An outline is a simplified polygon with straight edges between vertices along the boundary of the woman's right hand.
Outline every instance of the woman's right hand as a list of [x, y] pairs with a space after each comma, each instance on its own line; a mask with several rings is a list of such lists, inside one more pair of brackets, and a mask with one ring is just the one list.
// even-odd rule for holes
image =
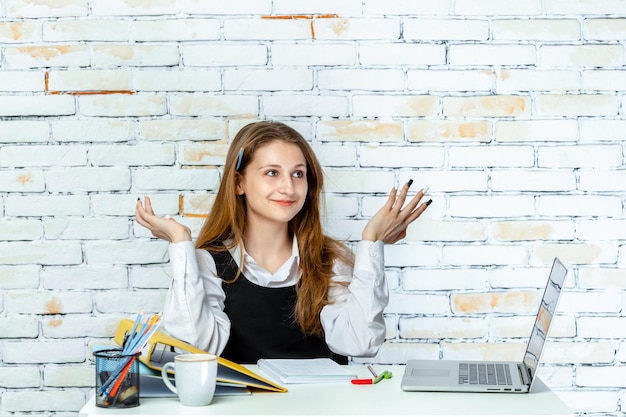
[[191, 230], [187, 227], [168, 217], [164, 218], [158, 217], [154, 214], [151, 204], [151, 199], [147, 195], [145, 198], [145, 208], [140, 199], [137, 200], [136, 211], [136, 219], [138, 223], [149, 230], [155, 237], [174, 243], [191, 240]]

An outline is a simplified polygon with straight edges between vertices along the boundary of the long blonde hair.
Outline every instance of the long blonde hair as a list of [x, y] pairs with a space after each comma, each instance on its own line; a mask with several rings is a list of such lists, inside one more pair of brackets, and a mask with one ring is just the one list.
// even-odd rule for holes
[[353, 266], [352, 253], [344, 244], [324, 234], [321, 223], [323, 172], [321, 166], [308, 142], [294, 129], [280, 122], [262, 121], [248, 124], [239, 131], [230, 146], [226, 158], [223, 175], [214, 204], [201, 230], [195, 247], [215, 252], [226, 250], [222, 242], [231, 242], [230, 247], [238, 245], [243, 246], [243, 238], [246, 226], [246, 212], [245, 199], [237, 193], [238, 176], [242, 174], [258, 149], [275, 140], [297, 145], [306, 159], [308, 191], [304, 205], [298, 214], [288, 224], [289, 232], [297, 237], [299, 249], [301, 278], [296, 285], [297, 295], [294, 317], [304, 333], [308, 335], [323, 335], [319, 312], [328, 304], [328, 292], [333, 274], [333, 265], [337, 259]]

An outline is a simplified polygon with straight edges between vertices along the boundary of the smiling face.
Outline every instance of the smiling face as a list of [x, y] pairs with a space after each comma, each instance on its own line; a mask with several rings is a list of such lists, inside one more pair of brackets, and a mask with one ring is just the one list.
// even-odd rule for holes
[[278, 140], [273, 140], [255, 151], [251, 161], [247, 165], [242, 173], [237, 188], [238, 195], [245, 195], [247, 223], [275, 223], [285, 225], [299, 213], [305, 203], [308, 189], [307, 176], [307, 165], [304, 155], [298, 146]]

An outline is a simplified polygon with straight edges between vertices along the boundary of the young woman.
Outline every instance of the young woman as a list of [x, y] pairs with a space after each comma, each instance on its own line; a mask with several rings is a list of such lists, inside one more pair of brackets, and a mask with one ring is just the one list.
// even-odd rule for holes
[[168, 241], [173, 280], [167, 295], [163, 313], [163, 327], [166, 332], [181, 340], [239, 363], [254, 363], [260, 358], [297, 358], [330, 357], [341, 363], [347, 363], [347, 356], [374, 356], [384, 341], [385, 329], [383, 311], [389, 300], [384, 271], [383, 246], [404, 238], [408, 225], [419, 217], [431, 201], [420, 204], [424, 191], [420, 191], [405, 205], [410, 182], [404, 185], [399, 193], [393, 188], [386, 203], [366, 224], [354, 255], [345, 245], [323, 233], [320, 217], [323, 174], [321, 166], [307, 141], [297, 132], [283, 123], [262, 121], [249, 124], [238, 132], [228, 151], [221, 183], [214, 203], [194, 246], [190, 230], [173, 219], [156, 217], [149, 196], [136, 204], [136, 221], [151, 231], [154, 236]]

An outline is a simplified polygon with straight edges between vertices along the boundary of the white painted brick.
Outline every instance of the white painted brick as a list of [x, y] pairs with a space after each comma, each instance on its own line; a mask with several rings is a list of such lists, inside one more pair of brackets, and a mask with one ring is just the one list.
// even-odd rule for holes
[[528, 258], [529, 253], [529, 249], [523, 246], [509, 245], [494, 245], [484, 244], [482, 245], [457, 245], [455, 246], [451, 245], [442, 247], [442, 263], [447, 266], [476, 265], [474, 266], [507, 265], [524, 265]]
[[530, 41], [534, 40], [545, 41], [566, 41], [575, 42], [581, 39], [580, 23], [574, 19], [495, 19], [491, 21], [490, 27], [492, 34], [494, 40], [520, 41], [525, 40]]
[[46, 174], [46, 181], [48, 190], [55, 192], [69, 192], [112, 191], [120, 191], [129, 190], [131, 185], [131, 174], [128, 168], [122, 167], [84, 167], [66, 168], [50, 169]]
[[61, 146], [39, 145], [31, 146], [7, 146], [0, 148], [0, 165], [8, 167], [23, 167], [62, 166], [78, 166], [85, 165], [87, 161], [87, 148], [83, 146]]
[[95, 297], [95, 304], [98, 311], [105, 313], [120, 313], [137, 314], [137, 309], [141, 308], [146, 312], [154, 312], [161, 311], [165, 302], [166, 290], [150, 291], [140, 291], [142, 292], [132, 291], [121, 291], [99, 292]]
[[45, 185], [43, 172], [38, 170], [13, 170], [11, 171], [0, 171], [0, 191], [9, 192], [39, 192], [44, 191]]
[[361, 14], [362, 4], [361, 0], [320, 0], [315, 2], [311, 2], [306, 0], [274, 0], [274, 14], [281, 14], [292, 15], [311, 14], [315, 15], [322, 14], [328, 14], [333, 13], [343, 15], [357, 15]]
[[117, 165], [121, 166], [160, 165], [173, 165], [176, 159], [175, 152], [175, 146], [172, 144], [162, 144], [140, 143], [133, 146], [103, 145], [90, 146], [88, 153], [88, 158], [90, 163], [97, 166], [113, 166]]
[[453, 338], [462, 338], [466, 339], [479, 338], [483, 337], [487, 331], [486, 321], [481, 318], [441, 317], [412, 317], [399, 320], [400, 333], [400, 337], [404, 339], [430, 339]]
[[138, 2], [130, 4], [122, 0], [94, 0], [91, 4], [91, 14], [99, 16], [123, 16], [127, 15], [131, 16], [135, 15], [139, 16], [150, 15], [175, 14], [180, 12], [180, 6], [178, 2]]
[[581, 132], [580, 136], [582, 141], [619, 141], [626, 140], [626, 132], [624, 129], [626, 126], [626, 120], [595, 119], [583, 119], [581, 122]]
[[282, 94], [270, 95], [262, 97], [262, 108], [265, 115], [270, 117], [291, 116], [301, 116], [340, 117], [348, 115], [348, 99], [342, 95], [312, 95], [307, 93], [298, 95], [292, 94]]
[[437, 291], [460, 290], [485, 290], [487, 286], [488, 272], [482, 269], [470, 269], [466, 268], [460, 269], [414, 269], [404, 268], [402, 275], [402, 289], [408, 291]]
[[537, 198], [537, 213], [546, 216], [618, 216], [622, 214], [622, 201], [621, 197], [609, 196], [581, 195], [544, 195]]
[[43, 40], [46, 42], [88, 41], [105, 41], [109, 42], [113, 41], [122, 42], [128, 40], [129, 28], [129, 22], [124, 20], [103, 20], [63, 20], [42, 22]]
[[573, 265], [580, 264], [598, 264], [605, 263], [614, 264], [618, 256], [618, 248], [616, 244], [612, 243], [592, 243], [536, 243], [533, 248], [533, 253], [530, 262], [534, 265], [540, 264], [542, 265], [551, 264], [555, 256], [558, 256], [564, 263]]
[[41, 273], [42, 286], [46, 289], [51, 290], [73, 290], [96, 289], [111, 289], [126, 288], [128, 285], [128, 274], [126, 269], [121, 267], [78, 267], [74, 268], [56, 267], [46, 267]]
[[[626, 89], [626, 74], [619, 70], [601, 69], [591, 69], [583, 71], [582, 76], [582, 87], [584, 91], [616, 91]], [[618, 120], [614, 121], [610, 120], [590, 120], [585, 123], [599, 123], [603, 122], [608, 123], [615, 122], [619, 122]]]
[[433, 167], [440, 167], [443, 165], [445, 156], [445, 149], [437, 147], [374, 146], [359, 147], [359, 161], [361, 166], [366, 167], [410, 167], [414, 168]]
[[526, 170], [522, 169], [516, 170], [494, 170], [491, 174], [491, 189], [495, 191], [570, 191], [576, 190], [576, 176], [574, 172], [570, 170]]
[[79, 107], [82, 114], [88, 116], [117, 117], [134, 116], [157, 116], [167, 114], [166, 101], [164, 96], [144, 95], [135, 95], [115, 94], [103, 96], [101, 95], [79, 97]]
[[476, 120], [447, 119], [443, 120], [423, 119], [412, 119], [408, 123], [407, 139], [411, 142], [469, 142], [490, 142], [492, 138], [492, 130], [491, 123], [486, 121]]
[[258, 98], [252, 95], [176, 95], [169, 98], [170, 114], [178, 116], [243, 116], [257, 115], [259, 111], [259, 107]]
[[[357, 163], [357, 150], [354, 146], [346, 145], [345, 146], [339, 145], [324, 145], [320, 146], [313, 146], [313, 149], [318, 159], [322, 165], [326, 167], [333, 166], [355, 167]], [[362, 165], [362, 160], [360, 157], [359, 160]]]
[[540, 66], [545, 67], [614, 67], [621, 66], [624, 62], [624, 48], [620, 45], [542, 45], [539, 49], [539, 58]]
[[537, 149], [537, 166], [553, 168], [557, 167], [562, 168], [607, 168], [616, 167], [622, 165], [621, 145], [603, 144], [604, 145], [552, 146], [542, 146]]
[[277, 91], [288, 90], [286, 91], [298, 90], [309, 91], [313, 89], [313, 71], [304, 69], [238, 69], [226, 70], [224, 73], [224, 90], [253, 91], [262, 90]]
[[408, 18], [403, 20], [403, 37], [407, 40], [416, 40], [420, 41], [427, 40], [434, 40], [438, 41], [445, 40], [463, 40], [484, 41], [489, 38], [489, 25], [486, 20], [464, 19], [454, 19], [440, 18], [436, 19], [424, 18]]
[[626, 35], [626, 26], [624, 23], [623, 19], [590, 18], [583, 20], [584, 39], [593, 40], [602, 40], [607, 41], [623, 39]]
[[228, 148], [227, 144], [212, 142], [185, 142], [187, 143], [182, 143], [178, 146], [177, 157], [179, 162], [184, 165], [216, 165], [220, 166], [224, 164]]
[[507, 45], [499, 44], [489, 45], [473, 44], [465, 45], [453, 44], [449, 46], [449, 61], [453, 65], [535, 65], [538, 59], [535, 47], [531, 45], [525, 45], [511, 44]]
[[622, 308], [622, 297], [620, 293], [604, 291], [592, 292], [568, 292], [563, 293], [559, 301], [558, 312], [568, 314], [603, 313], [610, 315], [619, 314]]
[[626, 11], [626, 6], [621, 0], [589, 0], [573, 2], [565, 0], [549, 0], [546, 4], [546, 12], [550, 14], [556, 14], [560, 15], [565, 14], [587, 14], [596, 15], [601, 10], [602, 14], [624, 14]]
[[324, 90], [353, 90], [376, 91], [403, 91], [405, 86], [404, 77], [404, 71], [400, 70], [384, 69], [379, 70], [375, 69], [322, 69], [317, 72], [317, 88]]
[[334, 19], [318, 19], [314, 21], [315, 40], [380, 40], [384, 39], [391, 40], [398, 40], [400, 37], [400, 19], [384, 18], [379, 19], [373, 18], [338, 18]]
[[40, 24], [35, 21], [30, 21], [22, 20], [20, 21], [6, 21], [0, 22], [0, 42], [5, 44], [28, 43], [34, 43], [40, 40]]
[[598, 289], [614, 289], [621, 290], [626, 288], [626, 270], [617, 268], [589, 267], [578, 268], [578, 285], [580, 288], [593, 290]]
[[13, 291], [7, 295], [7, 312], [11, 314], [54, 314], [88, 313], [92, 312], [92, 295], [86, 292], [82, 293], [78, 292], [46, 293], [27, 291]]
[[2, 359], [5, 364], [25, 364], [48, 363], [81, 363], [85, 361], [85, 342], [81, 340], [62, 340], [60, 341], [44, 341], [10, 342], [5, 342], [2, 351]]
[[403, 126], [401, 122], [395, 121], [363, 120], [330, 120], [326, 121], [320, 121], [317, 125], [317, 139], [323, 141], [354, 141], [374, 143], [375, 142], [398, 142], [403, 141]]
[[[578, 73], [566, 70], [547, 70], [525, 69], [503, 69], [497, 72], [496, 85], [496, 90], [500, 93], [507, 93], [525, 91], [536, 91], [565, 92], [569, 90], [578, 90], [581, 85], [580, 75]], [[519, 121], [520, 124], [525, 121]]]
[[102, 316], [96, 317], [91, 317], [87, 315], [73, 314], [60, 317], [45, 318], [42, 323], [43, 336], [49, 339], [59, 339], [83, 337], [94, 337], [99, 338], [110, 337], [111, 329], [117, 329], [120, 320], [119, 317]]
[[573, 240], [575, 237], [575, 226], [574, 222], [568, 221], [544, 221], [522, 220], [517, 221], [511, 220], [490, 223], [489, 234], [492, 239], [506, 241], [540, 240]]
[[511, 268], [507, 267], [503, 268], [496, 268], [488, 270], [489, 278], [489, 284], [491, 288], [501, 288], [505, 289], [518, 288], [544, 288], [546, 283], [550, 268], [546, 267], [540, 268], [527, 268], [523, 267], [517, 268]]
[[89, 203], [86, 196], [9, 196], [5, 202], [6, 215], [15, 216], [45, 216], [68, 215], [86, 215], [89, 211]]
[[85, 16], [88, 14], [88, 4], [83, 0], [68, 0], [51, 3], [41, 3], [22, 0], [6, 0], [6, 12], [8, 17], [17, 17], [22, 18], [27, 17], [31, 18], [42, 17], [56, 17]]
[[[18, 314], [13, 314], [14, 312], [10, 310], [10, 304], [7, 300], [7, 306], [5, 310], [10, 316], [4, 317], [0, 317], [0, 332], [3, 338], [37, 338], [39, 335], [39, 322], [37, 317]], [[0, 376], [0, 381], [3, 379]]]
[[364, 66], [378, 65], [387, 67], [393, 65], [399, 66], [406, 65], [414, 66], [421, 65], [440, 65], [445, 64], [445, 45], [408, 43], [367, 43], [359, 45], [359, 62]]
[[43, 72], [27, 71], [4, 71], [0, 73], [0, 91], [5, 92], [42, 92], [45, 88], [45, 75]]
[[257, 65], [266, 65], [268, 58], [268, 50], [265, 45], [251, 44], [231, 44], [223, 42], [216, 45], [185, 45], [181, 46], [183, 64], [187, 67], [212, 67], [233, 66], [246, 65], [244, 66]]
[[621, 180], [626, 180], [626, 172], [619, 170], [581, 170], [579, 176], [579, 189], [585, 191], [622, 191], [626, 190], [626, 183]]
[[622, 317], [605, 317], [581, 316], [578, 320], [578, 336], [584, 338], [609, 338], [623, 338], [626, 333], [626, 318]]
[[182, 3], [182, 12], [191, 14], [234, 15], [242, 14], [247, 15], [251, 14], [258, 15], [269, 15], [272, 11], [272, 0], [233, 0], [226, 2], [218, 0], [187, 0]]
[[321, 43], [316, 41], [315, 43], [293, 43], [279, 42], [271, 44], [271, 56], [272, 64], [276, 66], [292, 65], [296, 66], [325, 65], [352, 65], [356, 63], [357, 57], [357, 48], [355, 44], [347, 43]]
[[537, 15], [543, 12], [542, 3], [540, 0], [531, 0], [526, 2], [506, 5], [496, 0], [457, 0], [454, 5], [454, 13], [461, 15], [485, 15], [489, 16], [506, 15], [527, 15], [532, 16]]
[[427, 70], [408, 70], [407, 75], [408, 79], [407, 86], [409, 90], [432, 91], [439, 91], [443, 92], [454, 91], [489, 91], [494, 88], [496, 79], [495, 75], [492, 71], [486, 70], [447, 70], [429, 69]]
[[97, 68], [107, 68], [113, 66], [121, 66], [125, 65], [130, 66], [146, 67], [155, 66], [174, 66], [179, 64], [180, 59], [179, 50], [176, 46], [144, 44], [133, 44], [129, 45], [123, 44], [119, 45], [105, 45], [92, 47], [93, 52], [92, 65]]
[[441, 265], [441, 250], [438, 246], [425, 244], [397, 243], [393, 245], [386, 245], [384, 250], [385, 258], [385, 265], [389, 267], [432, 267]]
[[75, 242], [59, 242], [33, 241], [31, 242], [0, 242], [0, 264], [26, 265], [30, 264], [47, 265], [65, 265], [80, 264], [82, 261], [82, 251], [79, 243]]
[[[134, 191], [134, 194], [91, 194], [90, 201], [94, 216], [134, 216], [137, 198], [142, 198], [146, 195], [141, 191]], [[155, 212], [162, 216], [167, 214], [172, 215], [178, 214], [179, 208], [179, 194], [160, 194], [150, 193], [149, 195], [152, 201]]]
[[27, 413], [40, 412], [79, 412], [85, 402], [85, 394], [80, 390], [62, 389], [64, 390], [30, 391], [14, 391], [3, 394], [3, 411], [12, 412], [23, 412]]
[[355, 116], [368, 117], [379, 117], [383, 118], [390, 117], [408, 117], [431, 116], [439, 113], [439, 100], [436, 96], [416, 95], [365, 95], [357, 94], [352, 99], [353, 112]]
[[44, 46], [34, 46], [15, 48], [5, 48], [4, 55], [7, 69], [25, 69], [46, 67], [73, 67], [88, 66], [90, 63], [89, 48], [85, 45], [48, 45]]
[[132, 122], [125, 120], [113, 120], [104, 121], [98, 120], [91, 120], [87, 121], [79, 120], [53, 120], [51, 123], [53, 140], [60, 142], [121, 142], [130, 140], [133, 136], [134, 132], [134, 127]]
[[505, 146], [478, 147], [470, 146], [453, 146], [448, 151], [448, 159], [450, 167], [514, 167], [518, 168], [531, 167], [534, 165], [534, 149], [530, 146], [510, 146]]
[[210, 168], [193, 168], [189, 169], [169, 168], [142, 168], [135, 171], [133, 179], [134, 188], [139, 191], [162, 190], [175, 190], [180, 189], [197, 190], [216, 189], [219, 181], [219, 173], [216, 169]]
[[588, 363], [591, 361], [604, 364], [614, 362], [615, 346], [614, 342], [598, 341], [589, 341], [583, 344], [569, 342], [547, 343], [545, 350], [545, 361], [549, 363]]
[[489, 319], [489, 336], [492, 338], [528, 337], [531, 331], [534, 321], [534, 317], [528, 316], [505, 316], [503, 317], [493, 317]]
[[0, 374], [0, 385], [6, 388], [38, 388], [41, 384], [40, 372], [38, 367], [34, 366], [2, 366]]
[[351, 219], [349, 220], [327, 220], [325, 223], [325, 228], [324, 232], [334, 238], [343, 241], [359, 241], [362, 237], [362, 232], [367, 222], [366, 220], [357, 220]]
[[573, 373], [574, 373], [573, 366], [551, 366], [544, 364], [538, 368], [537, 375], [546, 385], [550, 386], [553, 392], [560, 389], [569, 388], [573, 385], [574, 378]]
[[[407, 231], [406, 239], [416, 241], [424, 240], [427, 241], [439, 241], [443, 242], [450, 241], [484, 241], [487, 237], [485, 225], [476, 221], [467, 222], [461, 221], [448, 221], [432, 220], [426, 219], [426, 215], [422, 215], [420, 220], [410, 225]], [[431, 206], [427, 211], [431, 212]]]
[[447, 295], [434, 295], [406, 294], [390, 293], [390, 303], [385, 309], [385, 314], [429, 314], [444, 315], [450, 313], [450, 302]]
[[0, 288], [7, 289], [29, 289], [38, 288], [39, 284], [39, 272], [40, 268], [35, 265], [16, 266], [10, 265], [8, 266], [0, 266]]
[[619, 105], [616, 97], [609, 95], [589, 95], [567, 94], [563, 95], [557, 94], [543, 94], [536, 97], [535, 101], [536, 113], [541, 116], [609, 116], [617, 114]]
[[33, 219], [21, 219], [0, 219], [0, 240], [6, 241], [11, 240], [35, 240], [39, 239], [43, 236], [42, 229], [42, 225], [41, 221]]
[[94, 384], [94, 375], [95, 371], [93, 366], [64, 366], [53, 365], [49, 366], [45, 366], [43, 372], [44, 385], [47, 387], [56, 387], [60, 388], [67, 387], [92, 387]]
[[221, 34], [220, 21], [216, 19], [187, 18], [183, 19], [171, 19], [143, 20], [131, 22], [129, 30], [129, 36], [131, 40], [138, 41], [164, 41], [164, 42], [176, 40], [180, 41], [201, 40], [215, 40], [219, 39]]
[[134, 73], [133, 88], [138, 91], [216, 91], [222, 88], [221, 76], [217, 71], [191, 70], [170, 71], [156, 70], [142, 70]]
[[444, 115], [453, 117], [460, 116], [465, 117], [469, 116], [488, 117], [521, 116], [530, 114], [530, 98], [524, 95], [502, 95], [490, 95], [492, 96], [466, 97], [443, 97], [443, 109]]
[[48, 88], [53, 91], [87, 91], [110, 90], [130, 90], [131, 71], [121, 70], [63, 70], [49, 71], [48, 82]]
[[74, 98], [70, 96], [39, 96], [29, 95], [27, 96], [0, 96], [0, 116], [62, 116], [75, 114], [76, 108]]
[[517, 217], [533, 215], [535, 212], [533, 196], [488, 196], [457, 196], [449, 198], [449, 211], [450, 215], [458, 217], [474, 217], [478, 218], [491, 217]]
[[85, 259], [90, 266], [113, 265], [119, 265], [139, 263], [145, 264], [150, 263], [160, 263], [168, 261], [167, 242], [163, 241], [130, 241], [126, 242], [122, 241], [107, 241], [103, 240], [94, 242], [85, 242], [84, 247]]
[[156, 265], [158, 266], [138, 267], [132, 267], [130, 271], [129, 278], [130, 286], [134, 288], [163, 289], [168, 289], [172, 280], [172, 275], [170, 265]]
[[129, 237], [128, 223], [128, 219], [90, 218], [58, 218], [45, 220], [44, 228], [46, 239], [55, 240], [77, 240], [114, 239], [124, 239]]
[[139, 122], [138, 131], [138, 138], [142, 140], [155, 141], [174, 141], [197, 140], [210, 140], [221, 139], [226, 136], [224, 124], [220, 120], [206, 119], [159, 119], [157, 120], [143, 120]]
[[49, 130], [48, 123], [44, 121], [15, 120], [13, 121], [0, 121], [0, 143], [26, 143], [31, 142], [35, 143], [44, 142], [49, 139]]
[[394, 177], [392, 172], [388, 171], [367, 170], [363, 169], [353, 170], [326, 169], [326, 191], [331, 192], [347, 193], [354, 192], [361, 192], [365, 191], [371, 193], [379, 192], [386, 193], [390, 190], [394, 183]]
[[264, 19], [252, 18], [250, 19], [229, 19], [224, 21], [224, 39], [229, 40], [302, 40], [311, 38], [311, 29], [309, 19]]
[[495, 137], [497, 142], [513, 142], [572, 141], [577, 141], [579, 137], [579, 130], [578, 123], [574, 120], [517, 120], [513, 121], [507, 120], [498, 120], [495, 124]]
[[359, 207], [357, 199], [353, 197], [333, 195], [324, 195], [326, 203], [326, 216], [324, 216], [323, 221], [328, 221], [328, 219], [351, 217], [355, 216], [358, 212]]
[[620, 219], [592, 219], [590, 220], [581, 220], [577, 222], [576, 234], [578, 239], [586, 241], [615, 240], [619, 240], [624, 238], [624, 231], [626, 227], [626, 220]]

